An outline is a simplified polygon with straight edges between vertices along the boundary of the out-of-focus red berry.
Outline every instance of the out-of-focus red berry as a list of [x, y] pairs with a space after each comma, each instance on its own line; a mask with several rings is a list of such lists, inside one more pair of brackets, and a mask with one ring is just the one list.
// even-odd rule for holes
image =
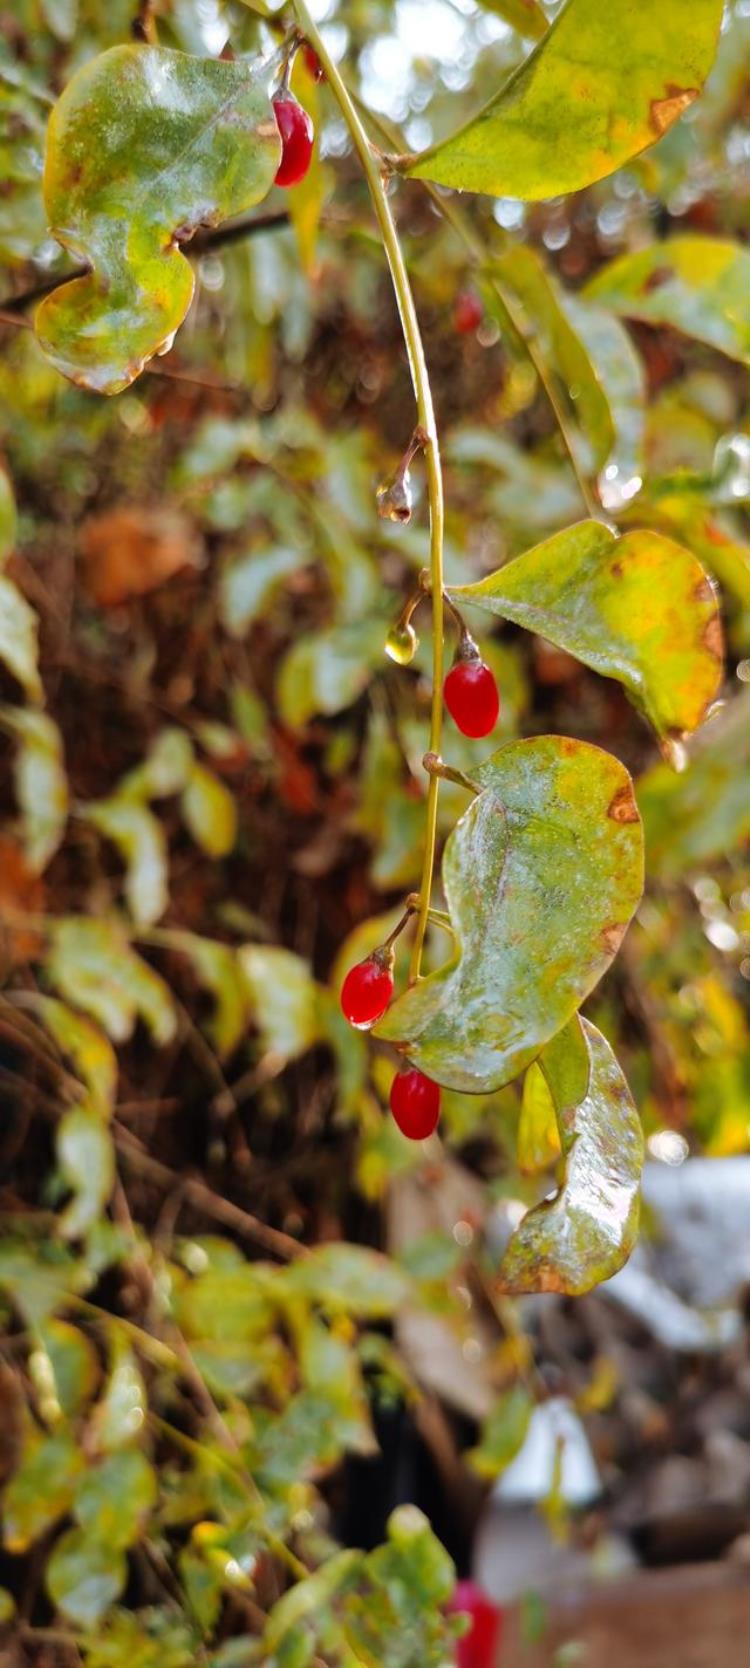
[[468, 290], [459, 293], [455, 300], [453, 320], [455, 330], [458, 334], [467, 335], [475, 333], [482, 321], [484, 315], [482, 303], [478, 295], [474, 291]]
[[456, 1643], [456, 1668], [496, 1668], [497, 1658], [502, 1632], [503, 1613], [472, 1580], [459, 1581], [446, 1608], [449, 1613], [467, 1613], [471, 1618], [471, 1628]]
[[308, 72], [315, 81], [319, 82], [324, 79], [325, 73], [315, 50], [312, 46], [306, 44], [303, 51], [304, 62]]

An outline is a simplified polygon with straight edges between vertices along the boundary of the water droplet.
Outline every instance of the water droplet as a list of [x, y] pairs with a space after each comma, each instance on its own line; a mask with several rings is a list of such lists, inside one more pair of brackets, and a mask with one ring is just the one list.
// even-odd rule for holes
[[397, 664], [403, 666], [409, 665], [413, 660], [419, 645], [419, 640], [412, 625], [399, 622], [389, 630], [384, 646], [386, 655]]

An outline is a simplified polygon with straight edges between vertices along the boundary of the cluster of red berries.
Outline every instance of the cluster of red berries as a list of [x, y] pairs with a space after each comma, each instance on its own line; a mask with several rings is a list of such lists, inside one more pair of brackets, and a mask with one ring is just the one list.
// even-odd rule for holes
[[[352, 968], [346, 976], [341, 991], [341, 1006], [346, 1019], [358, 1029], [369, 1029], [384, 1015], [392, 998], [394, 989], [392, 952], [382, 948]], [[390, 1093], [390, 1107], [398, 1127], [408, 1139], [423, 1140], [435, 1132], [440, 1116], [440, 1087], [414, 1067], [403, 1070], [394, 1078]]]

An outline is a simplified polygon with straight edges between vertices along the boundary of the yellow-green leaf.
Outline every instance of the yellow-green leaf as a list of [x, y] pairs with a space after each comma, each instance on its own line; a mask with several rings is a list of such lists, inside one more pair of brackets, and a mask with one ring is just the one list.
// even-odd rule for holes
[[188, 311], [194, 290], [194, 272], [179, 247], [200, 224], [214, 224], [244, 211], [264, 197], [272, 185], [280, 156], [280, 142], [264, 78], [256, 78], [246, 60], [199, 59], [155, 46], [122, 45], [86, 62], [75, 74], [52, 112], [48, 131], [44, 181], [46, 206], [52, 233], [73, 257], [88, 264], [90, 271], [60, 287], [39, 305], [35, 322], [40, 343], [60, 372], [81, 385], [110, 395], [129, 385], [154, 354], [166, 348]]
[[150, 926], [161, 917], [168, 905], [168, 852], [166, 836], [161, 822], [145, 805], [117, 796], [105, 801], [87, 805], [81, 815], [116, 846], [126, 866], [125, 895], [130, 914], [138, 926]]
[[512, 1237], [499, 1268], [499, 1288], [513, 1294], [552, 1291], [578, 1296], [612, 1276], [628, 1258], [636, 1239], [639, 1216], [639, 1189], [644, 1153], [641, 1125], [624, 1076], [607, 1042], [590, 1022], [575, 1018], [545, 1049], [538, 1059], [555, 1104], [565, 1162], [565, 1175], [557, 1196], [529, 1211]]
[[311, 1047], [319, 1035], [316, 986], [307, 963], [293, 953], [282, 948], [246, 944], [238, 953], [250, 995], [254, 1019], [261, 1032], [264, 1049], [278, 1055], [281, 1060], [295, 1059]]
[[524, 1079], [522, 1103], [517, 1136], [517, 1160], [520, 1171], [525, 1174], [535, 1174], [550, 1168], [559, 1158], [561, 1149], [554, 1105], [546, 1080], [537, 1061], [529, 1067]]
[[104, 1544], [81, 1529], [69, 1529], [55, 1544], [46, 1566], [45, 1581], [50, 1598], [66, 1618], [84, 1628], [93, 1628], [125, 1587], [127, 1566], [124, 1554], [118, 1549]]
[[549, 27], [547, 18], [538, 0], [479, 0], [484, 9], [493, 13], [505, 21], [523, 37], [534, 40], [541, 40]]
[[46, 996], [35, 996], [34, 1005], [61, 1050], [71, 1061], [78, 1075], [86, 1085], [91, 1103], [106, 1116], [112, 1111], [116, 1091], [118, 1070], [116, 1054], [110, 1042], [100, 1029], [78, 1012], [54, 998]]
[[49, 1436], [42, 1436], [30, 1426], [18, 1466], [5, 1489], [3, 1503], [3, 1541], [8, 1550], [15, 1553], [23, 1553], [69, 1509], [74, 1496], [76, 1483], [86, 1463], [71, 1433], [63, 1429]]
[[68, 811], [68, 788], [61, 735], [57, 725], [44, 713], [4, 705], [0, 710], [0, 721], [15, 737], [18, 747], [14, 770], [16, 793], [21, 814], [24, 849], [29, 866], [34, 873], [41, 873], [59, 846], [65, 829]]
[[2, 564], [13, 550], [16, 536], [17, 520], [14, 492], [10, 479], [4, 467], [0, 466], [0, 564]]
[[675, 881], [740, 848], [750, 837], [750, 694], [745, 694], [735, 700], [706, 728], [684, 774], [677, 776], [663, 764], [654, 767], [638, 780], [638, 797], [644, 818], [649, 873], [660, 880]]
[[442, 881], [457, 945], [449, 962], [398, 997], [373, 1034], [401, 1045], [412, 1063], [444, 1086], [471, 1093], [490, 1092], [517, 1077], [571, 1017], [611, 963], [642, 894], [643, 840], [631, 779], [619, 760], [593, 746], [567, 738], [541, 737], [507, 745], [474, 771], [482, 790], [446, 842]]
[[43, 690], [38, 670], [37, 616], [17, 587], [5, 574], [0, 574], [0, 659], [22, 687], [30, 700], [37, 703], [43, 701]]
[[585, 295], [622, 315], [658, 325], [668, 325], [716, 349], [746, 365], [750, 364], [750, 251], [730, 240], [691, 235], [653, 243], [641, 250], [621, 256], [601, 269], [586, 287]]
[[553, 536], [474, 585], [452, 588], [449, 593], [456, 602], [473, 604], [540, 634], [606, 676], [617, 678], [662, 737], [694, 731], [717, 696], [723, 672], [722, 635], [717, 601], [711, 582], [690, 550], [659, 534], [639, 529], [619, 537], [600, 522], [586, 521]]
[[482, 111], [457, 132], [404, 164], [410, 175], [461, 189], [526, 199], [538, 199], [576, 191], [609, 174], [659, 139], [698, 95], [714, 59], [724, 7], [723, 0], [696, 0], [687, 8], [682, 0], [659, 0], [658, 16], [650, 5], [634, 5], [632, 0], [569, 0], [539, 44]]
[[72, 916], [59, 918], [51, 927], [49, 952], [46, 965], [48, 977], [65, 998], [98, 1021], [114, 1042], [125, 1042], [131, 1035], [138, 1018], [142, 1018], [158, 1045], [170, 1041], [176, 1030], [176, 1015], [168, 988], [158, 974], [134, 952], [122, 925], [114, 919], [100, 920]]
[[221, 780], [203, 765], [196, 762], [192, 767], [181, 800], [182, 816], [194, 840], [207, 855], [217, 859], [228, 855], [235, 843], [237, 834], [237, 810], [233, 796]]
[[108, 1202], [115, 1179], [114, 1151], [111, 1134], [97, 1110], [82, 1105], [66, 1113], [58, 1126], [56, 1148], [61, 1175], [74, 1196], [60, 1218], [59, 1229], [64, 1239], [78, 1239], [96, 1222]]

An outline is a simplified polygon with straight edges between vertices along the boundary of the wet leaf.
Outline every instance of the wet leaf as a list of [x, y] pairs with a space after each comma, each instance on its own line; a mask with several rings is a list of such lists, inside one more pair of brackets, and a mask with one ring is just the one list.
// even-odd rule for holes
[[101, 1452], [113, 1452], [132, 1443], [141, 1435], [146, 1415], [146, 1394], [143, 1379], [135, 1359], [129, 1350], [120, 1343], [115, 1346], [113, 1363], [103, 1398], [97, 1406], [91, 1431]]
[[93, 1628], [124, 1589], [127, 1573], [126, 1559], [121, 1551], [98, 1541], [79, 1528], [67, 1530], [56, 1543], [47, 1562], [45, 1579], [49, 1597], [67, 1619], [84, 1628]]
[[645, 438], [647, 393], [644, 367], [625, 326], [612, 314], [576, 295], [565, 294], [560, 295], [561, 307], [585, 346], [596, 376], [605, 394], [614, 430], [613, 445], [599, 479], [599, 491], [605, 510], [615, 512], [638, 496], [645, 471]]
[[156, 1043], [162, 1045], [171, 1040], [176, 1030], [176, 1016], [168, 988], [157, 973], [133, 951], [123, 927], [116, 919], [101, 920], [70, 916], [58, 919], [50, 928], [50, 949], [46, 964], [48, 977], [64, 998], [96, 1019], [115, 1043], [125, 1041], [131, 1036], [139, 1017], [143, 1020]]
[[288, 1279], [296, 1291], [327, 1308], [341, 1309], [372, 1318], [391, 1316], [405, 1302], [411, 1289], [411, 1282], [406, 1274], [385, 1256], [363, 1247], [340, 1243], [317, 1247], [302, 1261], [296, 1263], [289, 1273]]
[[483, 1426], [479, 1445], [470, 1451], [466, 1457], [474, 1470], [486, 1480], [495, 1480], [518, 1454], [525, 1440], [534, 1404], [527, 1390], [521, 1385], [517, 1385], [499, 1397]]
[[638, 796], [644, 820], [649, 873], [660, 880], [675, 881], [740, 848], [750, 836], [750, 694], [737, 698], [710, 723], [684, 774], [677, 776], [665, 765], [657, 765], [639, 779]]
[[565, 1163], [564, 1179], [556, 1197], [530, 1210], [514, 1233], [503, 1258], [499, 1273], [500, 1290], [516, 1294], [546, 1290], [579, 1296], [610, 1277], [626, 1262], [636, 1240], [639, 1217], [639, 1191], [644, 1152], [641, 1124], [624, 1076], [607, 1042], [588, 1021], [575, 1018], [545, 1049], [538, 1059], [555, 1103]]
[[474, 585], [452, 588], [448, 594], [460, 604], [472, 603], [534, 631], [604, 675], [617, 678], [660, 735], [680, 734], [697, 728], [718, 693], [723, 672], [721, 627], [717, 599], [705, 572], [690, 551], [659, 534], [638, 530], [619, 537], [599, 522], [585, 521], [556, 535]]
[[142, 804], [116, 796], [108, 800], [86, 805], [84, 818], [116, 846], [125, 864], [125, 896], [130, 914], [138, 927], [151, 925], [162, 916], [168, 905], [168, 851], [165, 831], [159, 819]]
[[16, 793], [21, 814], [24, 847], [28, 863], [34, 873], [41, 873], [59, 846], [65, 829], [68, 811], [68, 785], [65, 771], [62, 739], [56, 723], [44, 713], [5, 706], [0, 709], [0, 722], [12, 732], [18, 744], [14, 772]]
[[0, 572], [0, 659], [24, 690], [30, 700], [36, 703], [43, 702], [44, 694], [38, 670], [37, 616], [18, 588], [6, 574]]
[[560, 1156], [560, 1143], [554, 1104], [543, 1073], [536, 1062], [529, 1067], [524, 1079], [522, 1103], [517, 1136], [517, 1159], [519, 1170], [524, 1174], [536, 1174], [550, 1168]]
[[100, 1541], [109, 1548], [127, 1550], [138, 1538], [143, 1522], [155, 1504], [157, 1495], [156, 1479], [152, 1466], [138, 1449], [124, 1449], [109, 1455], [88, 1469], [76, 1492], [75, 1515], [81, 1527], [89, 1537]]
[[194, 840], [206, 854], [216, 859], [227, 856], [234, 846], [237, 835], [237, 811], [234, 798], [222, 781], [202, 764], [196, 762], [193, 765], [181, 799], [181, 811], [187, 827]]
[[658, 140], [698, 95], [716, 54], [724, 0], [697, 0], [687, 13], [681, 0], [661, 0], [657, 29], [649, 9], [636, 12], [630, 0], [614, 0], [604, 9], [598, 0], [569, 0], [539, 44], [483, 110], [458, 131], [409, 162], [408, 174], [460, 189], [533, 200], [576, 191], [609, 174]]
[[56, 1143], [57, 1158], [64, 1181], [75, 1195], [61, 1216], [59, 1224], [60, 1232], [65, 1239], [79, 1238], [89, 1229], [102, 1213], [110, 1197], [115, 1177], [114, 1151], [111, 1134], [95, 1109], [81, 1106], [65, 1114], [58, 1127]]
[[567, 1022], [612, 962], [642, 893], [644, 842], [630, 777], [617, 759], [585, 743], [557, 737], [540, 737], [504, 746], [473, 773], [483, 790], [449, 836], [443, 860], [443, 885], [457, 942], [454, 957], [395, 1001], [373, 1034], [401, 1045], [411, 1062], [444, 1086], [471, 1093], [488, 1092], [514, 1079]]
[[[594, 468], [601, 467], [611, 452], [615, 434], [610, 407], [585, 342], [571, 320], [556, 283], [533, 247], [517, 244], [492, 260], [491, 270], [522, 306], [525, 326], [536, 341], [546, 361], [558, 373], [578, 423], [589, 440]], [[514, 309], [514, 321], [519, 317]]]
[[588, 284], [583, 294], [618, 313], [653, 324], [667, 325], [715, 348], [746, 365], [750, 364], [750, 315], [746, 304], [750, 279], [750, 252], [732, 241], [701, 236], [679, 236], [623, 256], [605, 266]]
[[74, 1497], [77, 1482], [85, 1466], [84, 1458], [71, 1434], [64, 1429], [46, 1437], [30, 1428], [19, 1466], [11, 1478], [4, 1493], [3, 1510], [3, 1541], [8, 1550], [15, 1553], [23, 1553], [64, 1514], [68, 1512]]
[[131, 383], [154, 354], [165, 349], [190, 308], [195, 276], [179, 245], [201, 224], [215, 224], [252, 206], [268, 193], [280, 160], [280, 141], [264, 81], [254, 78], [247, 62], [194, 58], [156, 46], [117, 46], [84, 64], [69, 82], [49, 121], [45, 167], [45, 201], [52, 233], [75, 259], [86, 262], [92, 270], [57, 289], [37, 309], [35, 326], [40, 343], [58, 369], [76, 383], [112, 395]]
[[116, 1054], [110, 1042], [97, 1027], [79, 1013], [53, 997], [35, 996], [34, 1005], [61, 1050], [71, 1061], [78, 1075], [87, 1088], [92, 1104], [106, 1116], [112, 1109], [116, 1092], [118, 1071]]
[[279, 1056], [280, 1062], [296, 1058], [312, 1046], [319, 1034], [316, 987], [307, 963], [293, 953], [282, 948], [246, 944], [238, 951], [240, 962], [250, 995], [254, 1020], [261, 1031], [263, 1049]]

